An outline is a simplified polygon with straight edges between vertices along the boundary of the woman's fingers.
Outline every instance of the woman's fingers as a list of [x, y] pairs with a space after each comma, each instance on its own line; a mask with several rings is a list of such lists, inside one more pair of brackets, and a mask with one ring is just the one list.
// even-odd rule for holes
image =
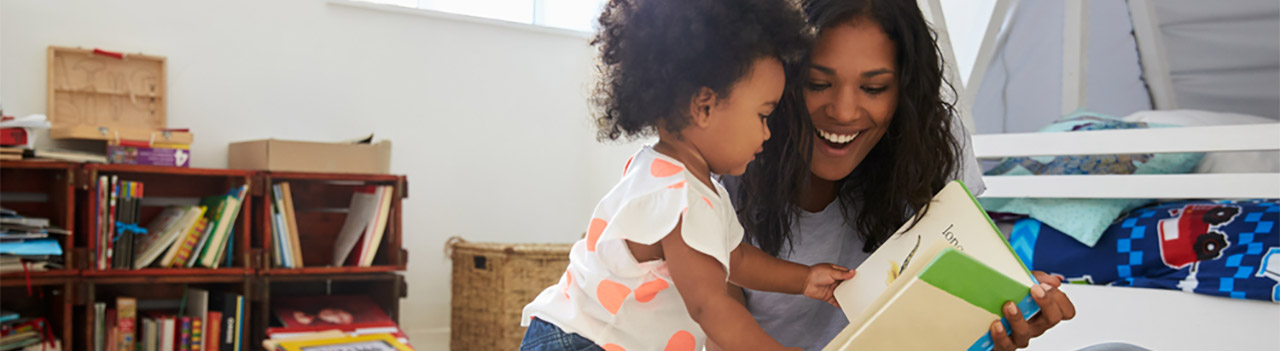
[[1060, 277], [1053, 275], [1047, 273], [1042, 271], [1031, 271], [1036, 280], [1041, 283], [1046, 283], [1054, 287], [1057, 287], [1061, 285], [1062, 281]]
[[1073, 303], [1067, 295], [1058, 288], [1055, 292], [1055, 299], [1057, 304], [1062, 312], [1062, 320], [1072, 320], [1076, 315], [1076, 310]]
[[1047, 329], [1051, 328], [1060, 322], [1063, 314], [1059, 305], [1057, 297], [1061, 292], [1046, 283], [1032, 287], [1032, 296], [1034, 301], [1040, 306], [1041, 310], [1037, 316], [1033, 318], [1031, 325], [1032, 325], [1031, 336], [1041, 336]]
[[994, 344], [993, 351], [1012, 351], [1017, 349], [1010, 338], [1006, 333], [1004, 328], [1001, 322], [997, 319], [990, 328], [990, 335]]
[[1008, 321], [1011, 332], [1012, 343], [1018, 348], [1024, 348], [1028, 345], [1031, 334], [1031, 329], [1027, 321], [1023, 319], [1020, 312], [1013, 302], [1006, 302], [1003, 310], [1005, 319]]

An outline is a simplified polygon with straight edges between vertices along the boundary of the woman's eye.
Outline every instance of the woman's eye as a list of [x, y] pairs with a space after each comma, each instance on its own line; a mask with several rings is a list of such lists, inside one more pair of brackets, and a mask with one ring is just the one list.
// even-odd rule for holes
[[888, 88], [887, 86], [873, 87], [865, 86], [860, 89], [869, 95], [877, 95], [885, 92]]
[[827, 83], [806, 82], [806, 88], [812, 91], [819, 92], [827, 89], [831, 87], [831, 84]]
[[769, 114], [760, 114], [759, 117], [763, 120], [767, 120]]

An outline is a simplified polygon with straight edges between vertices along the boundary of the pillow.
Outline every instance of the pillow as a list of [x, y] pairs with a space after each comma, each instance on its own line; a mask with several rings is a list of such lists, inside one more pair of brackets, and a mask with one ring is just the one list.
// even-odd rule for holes
[[[1154, 201], [1150, 199], [1071, 199], [1049, 198], [984, 198], [979, 200], [987, 211], [1028, 215], [1078, 240], [1088, 246], [1093, 246], [1109, 225], [1128, 211]], [[1196, 166], [1202, 157], [1202, 153], [1180, 153], [1176, 154], [1149, 154], [1021, 157], [1007, 158], [985, 174], [989, 176], [1016, 175], [1080, 175], [1103, 174], [1173, 174], [1186, 173]], [[1042, 129], [1041, 132], [1067, 132], [1097, 130], [1166, 127], [1162, 125], [1151, 125], [1145, 122], [1128, 122], [1094, 114], [1078, 113]]]
[[[1156, 123], [1181, 126], [1208, 126], [1279, 123], [1280, 121], [1256, 116], [1193, 110], [1171, 110], [1169, 111], [1146, 111], [1135, 113], [1122, 119], [1128, 122], [1137, 122]], [[1218, 152], [1206, 153], [1195, 169], [1194, 173], [1280, 173], [1280, 151], [1247, 151], [1245, 152]]]
[[1245, 201], [1184, 201], [1164, 203], [1135, 210], [1118, 223], [1109, 227], [1097, 244], [1091, 248], [1033, 219], [1025, 219], [1015, 223], [1008, 241], [1029, 269], [1044, 271], [1061, 277], [1072, 283], [1079, 283], [1171, 289], [1234, 298], [1280, 302], [1280, 203], [1276, 198]]

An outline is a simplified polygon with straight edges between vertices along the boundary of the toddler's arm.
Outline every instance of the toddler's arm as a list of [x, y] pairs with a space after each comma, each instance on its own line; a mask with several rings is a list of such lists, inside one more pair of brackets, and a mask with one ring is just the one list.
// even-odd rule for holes
[[681, 235], [681, 226], [677, 225], [661, 242], [663, 251], [672, 279], [690, 314], [712, 341], [727, 350], [782, 350], [783, 346], [766, 334], [742, 304], [730, 297], [726, 290], [726, 273], [721, 263], [714, 258], [690, 248], [684, 241]]
[[838, 306], [834, 299], [833, 292], [837, 283], [853, 277], [854, 271], [831, 264], [819, 264], [812, 266], [806, 266], [776, 258], [749, 244], [741, 243], [731, 254], [731, 267], [729, 280], [739, 286], [754, 290], [806, 295], [811, 298], [825, 301]]

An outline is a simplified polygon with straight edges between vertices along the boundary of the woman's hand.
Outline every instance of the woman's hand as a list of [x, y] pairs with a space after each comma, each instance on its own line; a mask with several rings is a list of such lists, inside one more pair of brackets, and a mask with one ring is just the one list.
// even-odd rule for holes
[[1032, 299], [1040, 306], [1041, 311], [1029, 320], [1023, 320], [1021, 313], [1013, 302], [1007, 302], [1003, 310], [1005, 319], [1009, 321], [1012, 336], [1008, 335], [999, 321], [994, 322], [990, 328], [990, 334], [994, 343], [994, 350], [1001, 351], [1008, 351], [1027, 347], [1030, 339], [1041, 335], [1047, 330], [1053, 327], [1061, 321], [1073, 319], [1077, 311], [1068, 297], [1059, 288], [1061, 284], [1060, 279], [1040, 271], [1031, 272], [1041, 284], [1031, 288]]
[[817, 264], [810, 267], [805, 282], [803, 294], [807, 297], [827, 302], [839, 308], [839, 305], [834, 297], [834, 290], [839, 282], [852, 278], [856, 273], [852, 270], [832, 264]]

